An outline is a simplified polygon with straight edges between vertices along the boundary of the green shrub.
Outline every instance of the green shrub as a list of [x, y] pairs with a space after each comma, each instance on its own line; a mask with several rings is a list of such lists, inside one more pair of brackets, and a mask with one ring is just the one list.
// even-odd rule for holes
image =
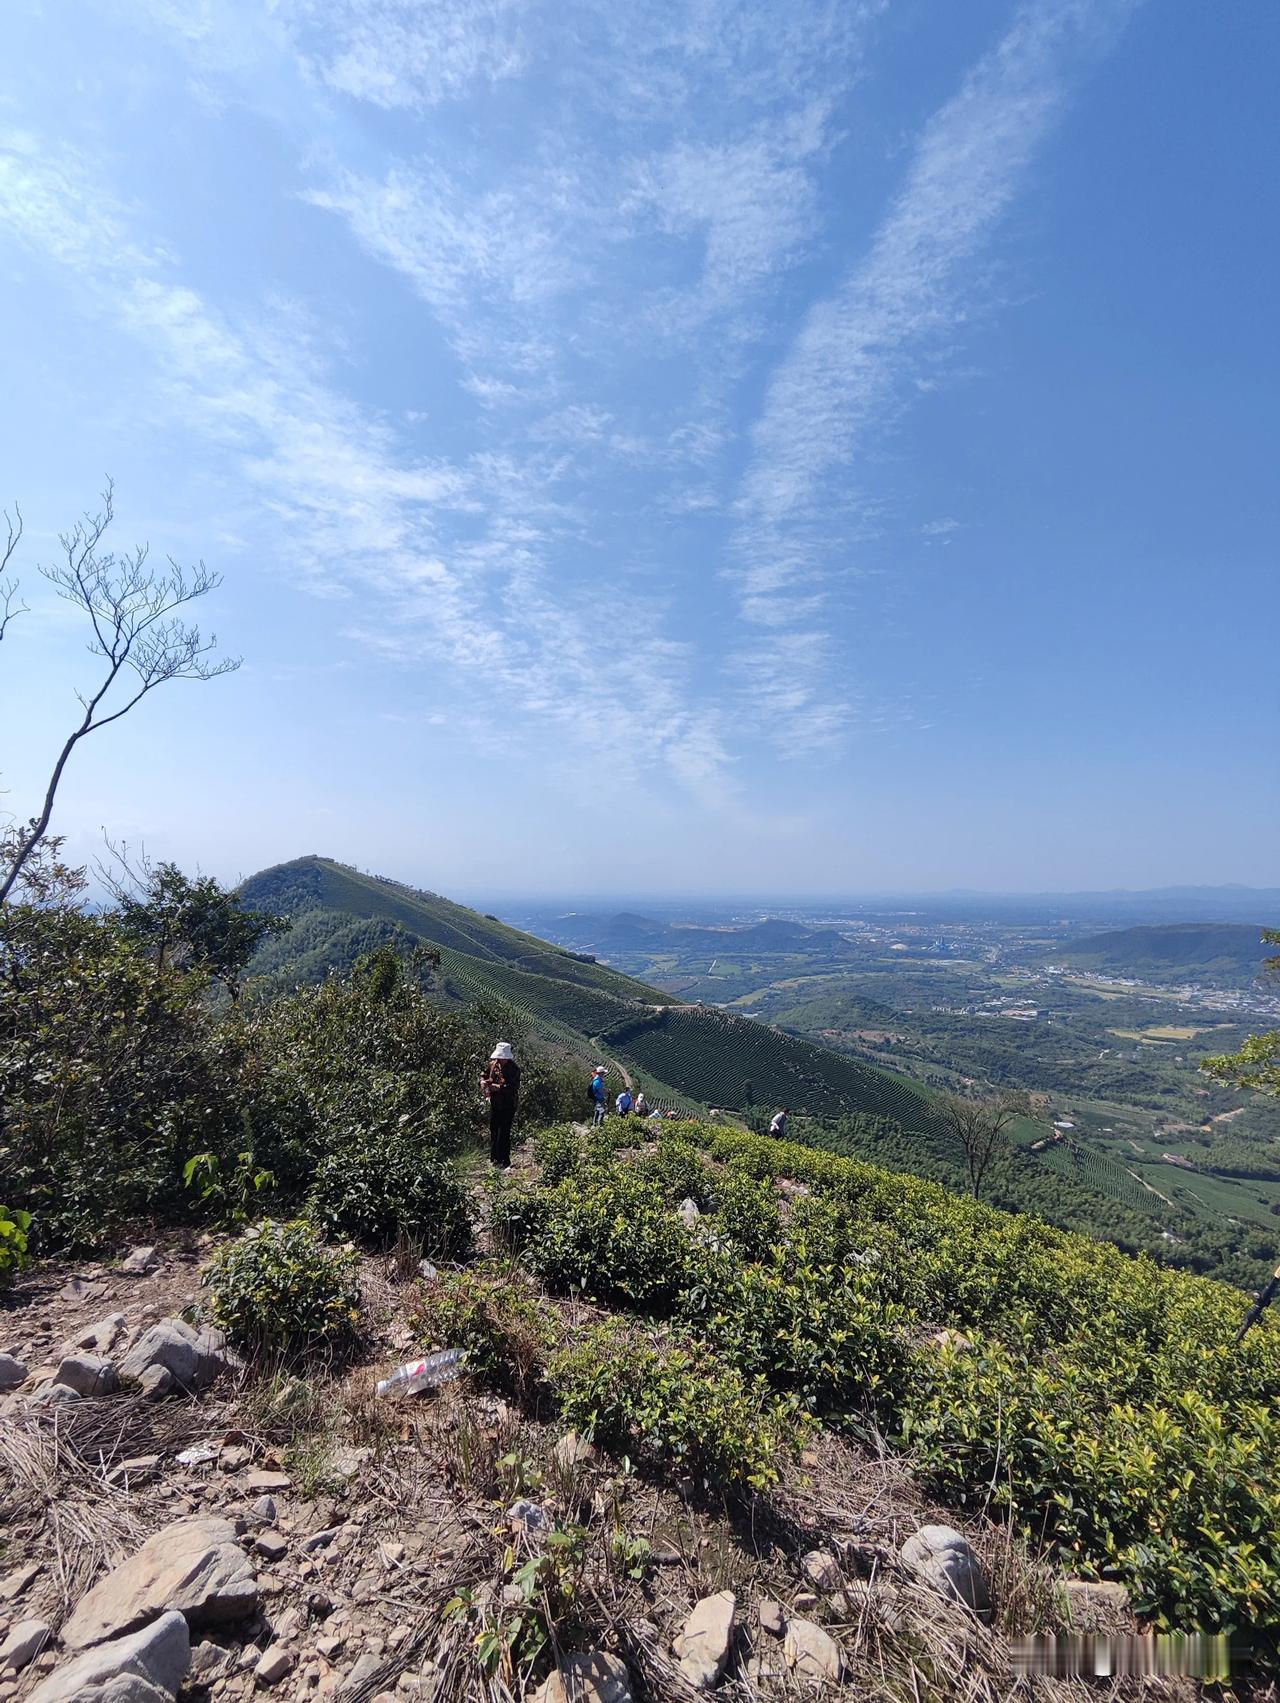
[[712, 1227], [717, 1234], [726, 1239], [743, 1259], [765, 1259], [783, 1239], [781, 1215], [776, 1194], [772, 1187], [736, 1170], [726, 1169], [714, 1182], [713, 1202], [715, 1210]]
[[553, 1186], [575, 1172], [582, 1161], [582, 1136], [570, 1124], [559, 1124], [538, 1131], [532, 1139], [533, 1152], [540, 1168], [541, 1180], [549, 1186]]
[[526, 1405], [535, 1401], [545, 1381], [547, 1360], [559, 1336], [555, 1313], [528, 1290], [526, 1278], [513, 1266], [445, 1275], [425, 1286], [411, 1322], [425, 1349], [462, 1347], [466, 1352], [466, 1370], [475, 1378]]
[[30, 1214], [20, 1209], [10, 1209], [0, 1206], [0, 1291], [8, 1286], [13, 1278], [26, 1262], [28, 1245], [28, 1234], [32, 1220]]
[[218, 1251], [203, 1277], [210, 1291], [214, 1317], [232, 1342], [254, 1355], [293, 1358], [320, 1350], [333, 1351], [352, 1338], [359, 1320], [358, 1257], [352, 1248], [327, 1248], [314, 1226], [301, 1220], [283, 1223], [268, 1220]]
[[388, 1134], [357, 1130], [318, 1156], [306, 1204], [308, 1216], [330, 1237], [349, 1237], [373, 1248], [388, 1248], [403, 1233], [422, 1245], [426, 1253], [453, 1256], [468, 1252], [472, 1239], [466, 1196], [452, 1162], [435, 1150], [407, 1119]]
[[555, 1287], [657, 1311], [669, 1309], [680, 1290], [692, 1245], [687, 1231], [670, 1210], [660, 1189], [634, 1169], [619, 1165], [607, 1170], [591, 1170], [564, 1180], [547, 1198], [545, 1223], [526, 1248], [525, 1259], [535, 1271]]
[[615, 1321], [593, 1330], [554, 1358], [549, 1371], [566, 1422], [614, 1454], [627, 1456], [714, 1484], [730, 1484], [759, 1491], [778, 1481], [782, 1459], [807, 1436], [807, 1422], [786, 1403], [771, 1395], [763, 1380], [748, 1378], [698, 1345], [664, 1342]]
[[712, 1205], [713, 1179], [701, 1155], [687, 1141], [663, 1134], [656, 1151], [637, 1160], [634, 1166], [635, 1173], [653, 1184], [667, 1204], [676, 1205], [690, 1197], [702, 1210]]

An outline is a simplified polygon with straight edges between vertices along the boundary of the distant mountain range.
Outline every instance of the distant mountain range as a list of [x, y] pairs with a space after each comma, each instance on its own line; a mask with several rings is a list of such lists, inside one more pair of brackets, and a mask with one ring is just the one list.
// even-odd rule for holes
[[816, 953], [825, 957], [854, 955], [852, 947], [836, 929], [810, 927], [796, 922], [770, 918], [748, 925], [717, 927], [667, 922], [627, 911], [611, 915], [572, 913], [555, 919], [558, 931], [591, 942], [593, 950], [606, 954], [676, 951], [681, 955], [703, 953], [714, 956], [719, 952], [774, 954]]
[[1221, 987], [1246, 987], [1263, 971], [1264, 961], [1280, 953], [1280, 948], [1262, 943], [1262, 925], [1251, 926], [1213, 922], [1198, 922], [1126, 928], [1081, 939], [1066, 947], [1058, 947], [1045, 956], [1079, 970], [1166, 983], [1196, 982]]

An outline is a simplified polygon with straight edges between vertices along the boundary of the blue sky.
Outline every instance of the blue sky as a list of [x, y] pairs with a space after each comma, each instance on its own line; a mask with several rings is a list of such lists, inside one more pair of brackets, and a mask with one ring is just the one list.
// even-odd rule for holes
[[11, 76], [0, 99], [0, 305], [5, 371], [0, 490], [24, 512], [24, 615], [0, 652], [1, 772], [13, 812], [29, 814], [88, 669], [83, 634], [34, 573], [110, 472], [117, 485], [116, 541], [207, 563], [226, 578], [201, 615], [245, 665], [210, 686], [174, 684], [80, 749], [56, 821], [83, 855], [101, 830], [228, 878], [313, 849], [462, 896], [633, 890], [794, 894], [960, 886], [1034, 890], [1280, 879], [1277, 786], [1276, 184], [1273, 91], [1280, 60], [1280, 10], [1118, 0], [611, 3], [607, 0], [76, 0], [69, 6], [8, 0], [0, 33]]

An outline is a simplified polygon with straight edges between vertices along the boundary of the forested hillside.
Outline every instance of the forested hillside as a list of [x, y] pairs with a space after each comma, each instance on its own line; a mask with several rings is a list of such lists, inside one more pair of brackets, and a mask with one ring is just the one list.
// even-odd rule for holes
[[1272, 949], [1263, 943], [1263, 927], [1207, 922], [1134, 927], [1087, 937], [1067, 947], [1054, 949], [1053, 959], [1078, 970], [1167, 982], [1194, 982], [1223, 987], [1243, 987], [1258, 978]]

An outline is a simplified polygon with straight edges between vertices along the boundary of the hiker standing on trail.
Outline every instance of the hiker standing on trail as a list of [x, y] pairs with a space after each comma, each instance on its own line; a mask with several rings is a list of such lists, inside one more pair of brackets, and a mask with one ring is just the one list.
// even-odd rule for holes
[[599, 1126], [605, 1121], [607, 1106], [607, 1094], [605, 1081], [606, 1069], [603, 1065], [597, 1065], [588, 1090], [588, 1096], [593, 1104], [593, 1127]]
[[486, 1070], [481, 1079], [482, 1090], [489, 1103], [491, 1164], [502, 1170], [509, 1170], [511, 1161], [511, 1133], [517, 1107], [521, 1073], [510, 1043], [499, 1041], [495, 1046]]
[[786, 1140], [788, 1135], [789, 1121], [789, 1108], [782, 1108], [775, 1115], [771, 1122], [769, 1132], [770, 1136], [780, 1140]]
[[636, 1095], [633, 1110], [637, 1118], [647, 1118], [650, 1114], [650, 1110], [643, 1090], [639, 1090]]
[[616, 1098], [616, 1109], [619, 1117], [627, 1117], [631, 1115], [633, 1104], [632, 1095], [626, 1085]]

